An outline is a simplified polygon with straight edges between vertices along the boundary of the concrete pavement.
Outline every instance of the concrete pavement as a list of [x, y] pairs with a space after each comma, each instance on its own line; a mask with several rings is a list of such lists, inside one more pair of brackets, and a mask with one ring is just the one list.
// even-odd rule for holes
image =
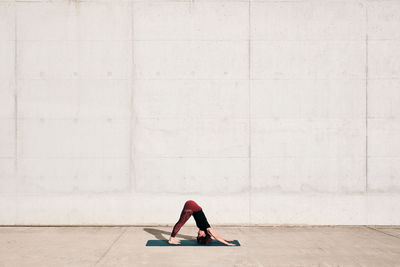
[[[241, 242], [242, 247], [144, 247], [147, 239], [168, 239], [171, 227], [150, 226], [146, 227], [141, 227], [0, 227], [0, 266], [161, 266], [310, 266], [400, 266], [400, 227], [384, 227], [356, 226], [352, 227], [338, 226], [322, 226], [314, 227], [310, 226], [226, 227], [214, 227], [218, 233], [228, 238], [237, 239]], [[181, 239], [195, 239], [196, 228], [192, 226], [186, 226], [181, 229], [177, 237]]]

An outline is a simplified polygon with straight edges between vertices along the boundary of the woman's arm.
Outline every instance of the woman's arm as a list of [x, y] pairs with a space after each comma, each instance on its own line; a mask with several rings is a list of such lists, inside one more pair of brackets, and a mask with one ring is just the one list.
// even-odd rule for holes
[[[237, 246], [234, 244], [226, 242], [226, 239], [219, 235], [211, 228], [207, 228], [207, 232], [217, 240], [220, 242], [230, 246]], [[233, 240], [228, 240], [231, 241]]]

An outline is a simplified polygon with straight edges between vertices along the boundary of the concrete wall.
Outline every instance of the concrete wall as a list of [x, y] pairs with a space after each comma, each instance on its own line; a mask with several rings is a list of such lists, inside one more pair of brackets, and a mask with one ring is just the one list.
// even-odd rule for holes
[[400, 224], [400, 1], [260, 1], [189, 0], [169, 1], [0, 1], [0, 224], [175, 224], [185, 200], [195, 199], [203, 208], [211, 224]]

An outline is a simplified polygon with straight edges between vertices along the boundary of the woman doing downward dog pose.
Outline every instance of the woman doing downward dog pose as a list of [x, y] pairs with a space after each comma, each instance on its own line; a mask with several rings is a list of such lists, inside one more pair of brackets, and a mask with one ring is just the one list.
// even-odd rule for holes
[[211, 241], [211, 236], [220, 242], [230, 246], [235, 246], [235, 244], [229, 243], [226, 241], [234, 241], [232, 240], [226, 239], [216, 233], [212, 227], [210, 226], [202, 209], [194, 200], [189, 200], [185, 202], [183, 209], [181, 213], [180, 218], [173, 228], [170, 238], [168, 242], [170, 244], [180, 244], [180, 240], [176, 239], [175, 237], [178, 232], [181, 228], [193, 214], [196, 224], [199, 229], [197, 237], [197, 242], [201, 244], [209, 244]]

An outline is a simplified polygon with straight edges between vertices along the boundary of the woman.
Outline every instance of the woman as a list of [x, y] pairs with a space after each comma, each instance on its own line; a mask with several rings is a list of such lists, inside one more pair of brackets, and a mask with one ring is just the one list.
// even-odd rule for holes
[[196, 224], [199, 229], [197, 237], [197, 242], [201, 244], [209, 244], [211, 241], [211, 236], [217, 240], [227, 245], [231, 246], [235, 246], [235, 244], [229, 243], [225, 241], [234, 241], [232, 240], [226, 239], [216, 233], [211, 227], [208, 222], [202, 209], [196, 202], [192, 200], [186, 201], [180, 216], [179, 221], [175, 225], [172, 231], [170, 238], [168, 242], [170, 244], [176, 244], [174, 245], [180, 244], [180, 240], [176, 239], [175, 237], [178, 232], [181, 228], [193, 214]]

